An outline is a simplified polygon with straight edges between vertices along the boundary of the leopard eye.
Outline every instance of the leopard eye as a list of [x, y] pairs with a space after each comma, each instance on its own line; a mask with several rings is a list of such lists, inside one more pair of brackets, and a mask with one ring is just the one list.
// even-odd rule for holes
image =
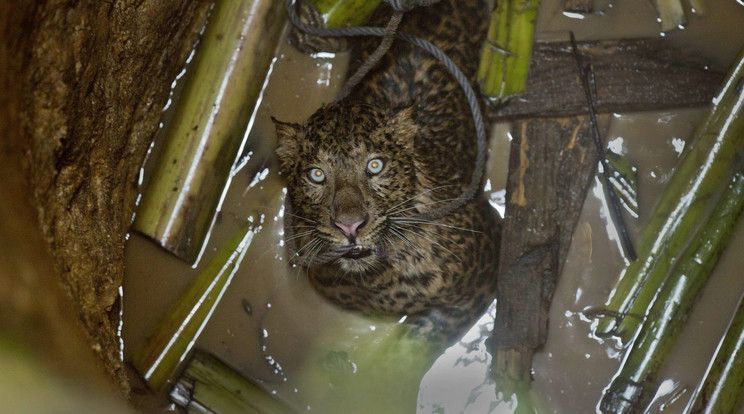
[[325, 173], [319, 168], [312, 168], [307, 171], [307, 176], [309, 180], [315, 183], [319, 184], [324, 182], [326, 177], [325, 178]]
[[369, 161], [367, 165], [367, 172], [371, 175], [375, 175], [379, 174], [382, 170], [384, 166], [384, 162], [380, 159], [378, 158], [374, 158]]

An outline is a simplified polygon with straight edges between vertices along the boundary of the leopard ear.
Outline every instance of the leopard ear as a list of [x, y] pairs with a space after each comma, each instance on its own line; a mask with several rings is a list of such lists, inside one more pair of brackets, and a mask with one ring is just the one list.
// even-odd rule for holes
[[297, 160], [299, 149], [299, 141], [302, 137], [304, 133], [302, 125], [279, 121], [273, 117], [271, 117], [274, 124], [277, 137], [277, 146], [276, 151], [279, 161], [281, 170], [286, 172], [292, 169]]
[[400, 145], [413, 147], [414, 138], [418, 130], [417, 124], [413, 118], [414, 105], [403, 108], [394, 110], [388, 118], [387, 127], [391, 128], [396, 141]]

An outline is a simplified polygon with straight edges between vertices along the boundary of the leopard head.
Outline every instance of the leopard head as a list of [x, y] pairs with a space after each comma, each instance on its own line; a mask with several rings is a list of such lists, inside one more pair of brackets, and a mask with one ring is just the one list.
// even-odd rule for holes
[[422, 184], [416, 162], [414, 143], [418, 129], [412, 117], [412, 108], [385, 111], [367, 105], [346, 103], [325, 105], [303, 124], [284, 123], [274, 120], [278, 139], [277, 153], [281, 172], [287, 182], [287, 242], [298, 257], [307, 257], [354, 246], [343, 256], [332, 262], [345, 272], [358, 273], [382, 266], [391, 259], [406, 241], [406, 237], [394, 224], [395, 218], [413, 215], [417, 203], [425, 201], [421, 198]]

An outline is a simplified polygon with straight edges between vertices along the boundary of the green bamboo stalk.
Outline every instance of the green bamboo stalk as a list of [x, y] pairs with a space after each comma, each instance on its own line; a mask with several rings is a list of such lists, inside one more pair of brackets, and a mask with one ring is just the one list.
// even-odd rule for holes
[[282, 2], [271, 0], [224, 0], [216, 3], [204, 36], [191, 66], [182, 95], [175, 107], [173, 117], [165, 130], [165, 144], [136, 214], [134, 229], [150, 237], [163, 247], [189, 263], [193, 263], [198, 259], [227, 184], [232, 166], [244, 142], [245, 132], [267, 74], [285, 20]]
[[[693, 239], [678, 262], [678, 266], [659, 292], [651, 307], [636, 339], [611, 383], [605, 390], [605, 394], [600, 403], [600, 410], [605, 413], [626, 413], [645, 406], [651, 399], [656, 388], [658, 371], [663, 365], [680, 332], [695, 301], [705, 285], [722, 252], [727, 245], [744, 208], [744, 171], [740, 171], [733, 177], [699, 236]], [[623, 322], [636, 320], [627, 318]]]
[[310, 3], [314, 4], [322, 14], [325, 24], [327, 28], [353, 27], [362, 25], [368, 21], [382, 0], [310, 0]]
[[744, 300], [740, 300], [737, 310], [702, 380], [693, 393], [689, 403], [685, 410], [685, 414], [706, 414], [733, 413], [740, 405], [744, 387], [744, 335]]
[[656, 293], [685, 246], [695, 235], [711, 210], [710, 206], [721, 193], [721, 188], [728, 183], [733, 161], [744, 156], [744, 94], [739, 93], [737, 86], [744, 75], [744, 54], [743, 50], [703, 120], [696, 130], [686, 150], [662, 194], [648, 223], [643, 229], [638, 244], [639, 258], [627, 267], [616, 284], [605, 306], [607, 313], [600, 317], [594, 332], [599, 335], [614, 334], [625, 340], [631, 339], [635, 329], [619, 328], [615, 315], [631, 315], [635, 318], [642, 318]]
[[260, 414], [283, 413], [291, 412], [290, 408], [278, 400], [272, 397], [259, 387], [215, 357], [197, 349], [192, 358], [170, 394], [171, 399], [178, 405], [187, 409], [189, 413], [230, 414], [246, 414], [255, 413]]
[[172, 374], [184, 359], [201, 332], [231, 281], [254, 236], [254, 231], [247, 227], [238, 231], [218, 252], [216, 256], [196, 278], [185, 293], [171, 307], [142, 347], [138, 349], [133, 358], [133, 365], [153, 390], [160, 390], [167, 382]]
[[665, 32], [686, 25], [687, 21], [686, 20], [682, 3], [682, 0], [653, 0], [653, 3], [657, 11], [661, 25], [661, 29]]
[[477, 79], [483, 93], [490, 98], [503, 102], [525, 90], [532, 48], [535, 22], [539, 5], [539, 0], [505, 0], [499, 2], [492, 14], [486, 41], [482, 47]]

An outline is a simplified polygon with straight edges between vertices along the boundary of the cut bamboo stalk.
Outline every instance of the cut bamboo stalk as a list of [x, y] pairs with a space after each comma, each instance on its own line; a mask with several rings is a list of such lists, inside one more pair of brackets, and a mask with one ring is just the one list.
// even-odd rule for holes
[[205, 269], [201, 271], [185, 293], [171, 307], [142, 347], [138, 349], [133, 358], [134, 366], [153, 390], [160, 390], [168, 381], [171, 375], [185, 358], [203, 329], [232, 279], [254, 236], [253, 230], [247, 227], [238, 231], [219, 251]]
[[193, 62], [181, 97], [177, 103], [170, 123], [165, 128], [164, 147], [136, 214], [134, 229], [150, 237], [163, 247], [189, 263], [197, 262], [230, 176], [231, 169], [244, 142], [245, 133], [268, 71], [285, 19], [281, 2], [270, 0], [225, 0], [216, 3], [206, 30]]
[[187, 409], [189, 413], [240, 414], [247, 413], [267, 414], [278, 413], [287, 413], [292, 411], [287, 405], [272, 397], [259, 387], [215, 357], [197, 349], [170, 394], [172, 400], [178, 405]]
[[[639, 258], [625, 269], [605, 305], [605, 316], [600, 316], [594, 332], [599, 335], [614, 334], [627, 342], [635, 333], [634, 322], [624, 322], [627, 318], [619, 318], [615, 315], [631, 315], [635, 318], [642, 318], [661, 285], [684, 248], [695, 235], [715, 201], [732, 174], [732, 163], [744, 156], [744, 96], [739, 89], [744, 73], [744, 54], [743, 50], [703, 120], [699, 125], [661, 196], [649, 221], [642, 231], [638, 244]], [[627, 325], [618, 327], [620, 319]]]
[[359, 26], [366, 23], [382, 0], [309, 0], [309, 2], [315, 5], [322, 15], [326, 27], [331, 28], [350, 27]]
[[[605, 413], [625, 413], [644, 407], [653, 396], [657, 383], [657, 375], [684, 326], [686, 319], [696, 300], [706, 283], [721, 254], [727, 245], [744, 208], [744, 171], [740, 171], [733, 177], [699, 236], [693, 239], [679, 261], [676, 269], [659, 292], [636, 339], [611, 383], [605, 390], [605, 394], [600, 403], [600, 410]], [[627, 318], [623, 322], [632, 320]]]
[[744, 297], [739, 303], [737, 310], [702, 380], [693, 393], [689, 403], [685, 410], [685, 414], [704, 414], [734, 413], [741, 404], [744, 386], [744, 332]]
[[487, 39], [482, 48], [477, 78], [483, 94], [499, 102], [503, 102], [525, 90], [533, 42], [535, 22], [539, 5], [539, 0], [506, 0], [498, 2], [496, 8], [492, 13]]

